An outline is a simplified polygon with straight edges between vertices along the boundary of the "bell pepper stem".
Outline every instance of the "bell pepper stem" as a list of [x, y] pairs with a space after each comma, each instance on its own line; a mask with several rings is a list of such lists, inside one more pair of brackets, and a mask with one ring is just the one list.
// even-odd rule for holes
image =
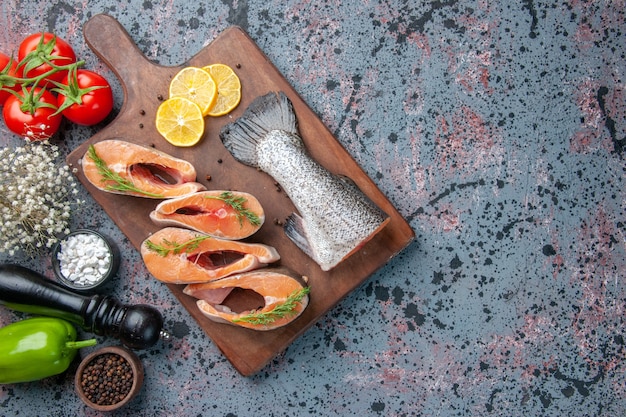
[[93, 346], [97, 344], [97, 340], [94, 338], [85, 340], [77, 341], [67, 341], [66, 343], [66, 347], [70, 349], [80, 349], [86, 347]]

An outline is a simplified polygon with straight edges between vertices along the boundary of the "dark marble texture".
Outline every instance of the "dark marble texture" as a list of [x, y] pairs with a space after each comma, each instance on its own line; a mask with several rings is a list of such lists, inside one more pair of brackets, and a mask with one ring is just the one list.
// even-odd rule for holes
[[[167, 0], [21, 1], [5, 0], [0, 4], [0, 51], [12, 53], [24, 35], [50, 29], [68, 40], [88, 65], [114, 81], [117, 112], [123, 95], [112, 74], [89, 49], [82, 37], [82, 24], [96, 13], [109, 13], [120, 21], [146, 56], [165, 65], [182, 64], [231, 24], [243, 27], [406, 218], [418, 235], [415, 242], [359, 287], [256, 376], [245, 378], [239, 375], [165, 287], [152, 279], [126, 238], [83, 190], [86, 206], [73, 218], [73, 227], [91, 227], [110, 235], [124, 251], [120, 275], [106, 290], [125, 302], [159, 305], [175, 338], [139, 354], [147, 371], [142, 393], [118, 415], [153, 416], [293, 416], [298, 415], [475, 416], [621, 416], [626, 412], [626, 349], [624, 330], [626, 311], [626, 83], [626, 4], [622, 1], [501, 2], [471, 1], [354, 1], [241, 0], [206, 2]], [[98, 415], [81, 404], [73, 391], [72, 372], [40, 382], [0, 386], [0, 416]], [[56, 140], [65, 154], [99, 129], [67, 125]], [[18, 262], [51, 276], [50, 261], [44, 257], [31, 259], [0, 254], [0, 261]], [[13, 147], [20, 142], [0, 122], [0, 145]], [[21, 316], [1, 308], [1, 326]]]

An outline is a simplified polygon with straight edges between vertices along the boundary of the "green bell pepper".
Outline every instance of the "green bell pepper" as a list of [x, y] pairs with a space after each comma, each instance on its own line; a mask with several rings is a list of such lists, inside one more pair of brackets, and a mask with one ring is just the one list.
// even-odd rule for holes
[[7, 384], [34, 381], [62, 373], [68, 369], [79, 348], [96, 345], [96, 339], [76, 341], [77, 333], [73, 325], [63, 319], [48, 317], [34, 317], [12, 323], [0, 329], [0, 384]]

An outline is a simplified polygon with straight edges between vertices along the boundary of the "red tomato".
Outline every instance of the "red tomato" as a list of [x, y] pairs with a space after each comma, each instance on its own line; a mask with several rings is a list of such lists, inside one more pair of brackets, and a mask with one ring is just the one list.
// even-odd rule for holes
[[61, 82], [69, 87], [66, 89], [56, 89], [59, 93], [57, 103], [63, 114], [67, 119], [77, 124], [90, 126], [101, 122], [111, 111], [113, 107], [113, 96], [111, 88], [109, 84], [105, 78], [98, 74], [89, 70], [80, 69], [75, 72], [77, 78], [72, 81], [73, 73], [69, 73]]
[[[11, 58], [7, 55], [0, 52], [0, 73], [13, 77], [19, 77], [16, 70], [17, 62], [13, 60], [10, 67], [6, 73], [4, 73]], [[11, 94], [10, 92], [0, 90], [0, 106], [3, 105], [6, 100]], [[0, 87], [7, 88], [17, 91], [20, 89], [20, 85], [10, 86], [4, 87], [3, 83], [0, 79]]]
[[[23, 59], [28, 55], [33, 58], [29, 58], [29, 62], [24, 65], [22, 69], [24, 77], [35, 77], [52, 70], [52, 67], [41, 59], [42, 55], [51, 61], [54, 65], [63, 66], [77, 62], [74, 50], [67, 42], [51, 33], [45, 32], [43, 33], [35, 33], [25, 38], [21, 43], [18, 50], [18, 59], [21, 65]], [[67, 73], [67, 71], [59, 71], [45, 78], [47, 79], [60, 82]], [[43, 35], [43, 44], [41, 41]]]
[[[36, 108], [33, 115], [30, 111], [23, 111], [21, 108], [23, 99], [23, 92], [19, 92], [21, 99], [11, 94], [6, 101], [3, 110], [3, 114], [6, 126], [14, 133], [27, 139], [33, 141], [44, 140], [49, 138], [55, 134], [59, 128], [63, 117], [60, 113], [53, 115], [56, 111], [56, 98], [50, 91], [40, 88], [35, 88], [34, 92], [35, 98]], [[41, 107], [42, 102], [48, 104], [53, 107]]]

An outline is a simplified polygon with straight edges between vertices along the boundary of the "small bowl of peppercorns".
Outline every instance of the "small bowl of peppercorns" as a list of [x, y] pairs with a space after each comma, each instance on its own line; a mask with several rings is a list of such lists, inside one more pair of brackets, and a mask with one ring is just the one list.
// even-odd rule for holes
[[98, 349], [86, 356], [80, 363], [75, 376], [75, 388], [79, 398], [88, 406], [99, 411], [112, 411], [124, 406], [134, 398], [140, 390], [143, 383], [144, 375], [143, 365], [135, 353], [122, 346], [109, 346]]

